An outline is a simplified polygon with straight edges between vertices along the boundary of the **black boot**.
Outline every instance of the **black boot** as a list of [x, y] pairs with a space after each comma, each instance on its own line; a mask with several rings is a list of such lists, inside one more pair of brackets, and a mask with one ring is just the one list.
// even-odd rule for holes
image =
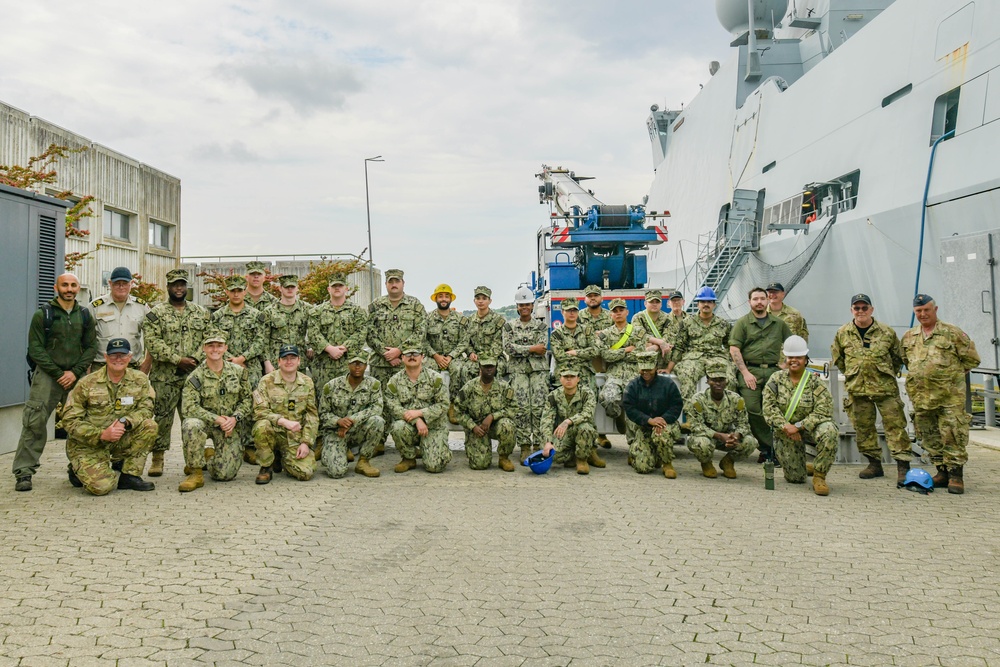
[[151, 482], [145, 481], [140, 477], [133, 475], [122, 473], [119, 478], [117, 489], [122, 490], [151, 491], [155, 489], [155, 485]]
[[83, 484], [79, 479], [72, 467], [72, 464], [68, 464], [67, 468], [69, 481], [73, 487], [78, 488], [82, 488]]

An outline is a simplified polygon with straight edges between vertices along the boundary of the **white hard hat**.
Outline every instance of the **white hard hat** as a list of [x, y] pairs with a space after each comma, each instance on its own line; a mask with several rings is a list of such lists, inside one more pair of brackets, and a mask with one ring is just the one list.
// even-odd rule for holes
[[797, 335], [792, 335], [785, 340], [783, 346], [783, 355], [788, 356], [803, 357], [807, 356], [809, 351], [805, 339]]
[[534, 294], [531, 289], [525, 286], [521, 286], [517, 291], [514, 298], [515, 304], [519, 304], [534, 303], [535, 299]]

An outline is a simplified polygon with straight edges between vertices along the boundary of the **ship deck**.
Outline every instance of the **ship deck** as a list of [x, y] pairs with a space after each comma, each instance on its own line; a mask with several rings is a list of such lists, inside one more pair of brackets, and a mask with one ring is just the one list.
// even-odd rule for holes
[[[971, 445], [966, 496], [923, 495], [895, 489], [890, 479], [859, 481], [856, 466], [838, 465], [830, 472], [831, 497], [816, 498], [809, 487], [776, 482], [776, 491], [764, 491], [761, 466], [738, 464], [738, 480], [704, 479], [696, 459], [678, 447], [676, 480], [637, 475], [628, 468], [623, 438], [614, 435], [607, 468], [583, 477], [561, 467], [539, 477], [520, 467], [515, 473], [469, 470], [460, 451], [444, 474], [392, 473], [396, 451], [374, 460], [383, 477], [333, 480], [322, 473], [306, 484], [278, 475], [268, 487], [254, 485], [255, 467], [245, 466], [235, 481], [180, 495], [182, 459], [177, 437], [164, 474], [153, 493], [121, 492], [95, 499], [68, 485], [62, 441], [49, 443], [32, 493], [15, 493], [10, 477], [0, 491], [5, 546], [0, 550], [0, 667], [11, 665], [545, 665], [1000, 665], [1000, 536], [996, 528], [1000, 489], [1000, 450]], [[998, 442], [996, 433], [974, 432], [974, 440]]]

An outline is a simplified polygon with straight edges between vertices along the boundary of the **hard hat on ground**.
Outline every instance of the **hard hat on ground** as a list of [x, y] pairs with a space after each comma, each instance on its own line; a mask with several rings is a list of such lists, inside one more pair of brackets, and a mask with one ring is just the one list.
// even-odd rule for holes
[[785, 339], [782, 352], [786, 356], [803, 357], [807, 356], [809, 351], [805, 339], [797, 335], [793, 335]]
[[934, 491], [932, 476], [927, 471], [920, 468], [912, 468], [906, 475], [902, 486], [910, 490], [926, 494]]
[[521, 286], [516, 292], [514, 298], [515, 304], [521, 304], [534, 303], [535, 297], [531, 289], [525, 286]]
[[705, 286], [698, 290], [694, 299], [695, 302], [706, 301], [717, 301], [717, 296], [714, 290], [711, 287]]
[[546, 458], [543, 451], [538, 451], [526, 458], [522, 463], [522, 465], [528, 466], [532, 472], [539, 475], [544, 474], [550, 469], [554, 458], [554, 451]]

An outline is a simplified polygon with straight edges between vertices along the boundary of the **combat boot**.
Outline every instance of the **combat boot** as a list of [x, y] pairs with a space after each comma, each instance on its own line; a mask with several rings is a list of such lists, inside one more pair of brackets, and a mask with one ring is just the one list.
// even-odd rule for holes
[[717, 478], [717, 471], [712, 461], [710, 460], [701, 463], [702, 471], [704, 477], [709, 478]]
[[563, 465], [566, 468], [574, 468], [576, 465], [576, 459], [575, 457], [571, 457], [564, 462]]
[[817, 471], [813, 476], [813, 488], [816, 495], [823, 496], [828, 496], [830, 492], [829, 486], [827, 485], [826, 478], [826, 473], [821, 473]]
[[374, 452], [374, 456], [381, 456], [385, 454], [385, 444], [384, 442], [377, 445]]
[[529, 446], [525, 447], [520, 447], [520, 462], [522, 463], [530, 456], [532, 452], [532, 448]]
[[260, 468], [255, 480], [255, 484], [262, 485], [268, 484], [272, 478], [272, 471], [271, 467], [265, 466]]
[[201, 470], [197, 470], [190, 473], [179, 485], [178, 490], [181, 492], [190, 492], [196, 489], [204, 486], [204, 480], [203, 473]]
[[117, 487], [120, 490], [153, 491], [156, 486], [151, 482], [145, 481], [140, 477], [122, 472], [119, 477]]
[[735, 479], [737, 476], [735, 469], [734, 460], [730, 454], [726, 454], [720, 461], [720, 465], [724, 477], [728, 479]]
[[505, 456], [499, 456], [498, 462], [498, 466], [502, 471], [507, 472], [513, 472], [515, 468], [509, 457]]
[[937, 473], [932, 478], [934, 488], [945, 488], [949, 486], [949, 472], [947, 467], [943, 465], [936, 465]]
[[675, 479], [677, 476], [677, 474], [671, 463], [665, 463], [662, 465], [662, 469], [664, 476], [668, 479]]
[[904, 485], [906, 476], [910, 469], [910, 462], [908, 461], [896, 460], [897, 468], [897, 487], [901, 487]]
[[72, 467], [71, 463], [67, 465], [68, 477], [69, 481], [73, 487], [78, 488], [82, 488], [83, 484], [76, 474]]
[[450, 423], [454, 425], [458, 425], [459, 423], [458, 421], [454, 403], [449, 405], [448, 412], [448, 419]]
[[394, 468], [395, 473], [404, 473], [416, 467], [416, 459], [411, 459], [403, 458]]
[[948, 494], [964, 494], [963, 466], [958, 466], [948, 470], [949, 479], [948, 484]]
[[859, 474], [859, 478], [864, 479], [871, 479], [884, 476], [884, 471], [882, 465], [881, 460], [872, 456], [865, 455], [869, 463], [867, 467], [861, 470]]
[[346, 448], [346, 458], [348, 462], [354, 462], [356, 457], [355, 456], [353, 452], [350, 448]]
[[610, 441], [605, 434], [599, 434], [597, 438], [597, 444], [601, 447], [607, 449], [611, 449], [612, 445]]
[[379, 477], [380, 471], [372, 466], [367, 458], [363, 456], [359, 456], [359, 458], [355, 468], [355, 472], [371, 478]]
[[154, 451], [152, 454], [152, 460], [149, 467], [148, 476], [153, 477], [162, 476], [164, 465], [164, 451]]
[[255, 449], [244, 449], [243, 456], [243, 461], [251, 465], [255, 465], [258, 463]]
[[16, 477], [15, 491], [21, 492], [32, 491], [32, 475], [24, 475], [22, 476]]
[[[321, 460], [321, 456], [323, 447], [323, 443], [322, 439], [318, 439], [315, 443], [313, 449], [315, 458], [317, 461]], [[350, 448], [347, 448], [347, 453], [348, 461], [350, 462], [354, 461], [354, 458]]]
[[812, 463], [806, 463], [806, 475], [812, 477], [814, 474], [814, 464]]
[[606, 468], [606, 461], [600, 458], [596, 451], [592, 451], [589, 456], [587, 460], [588, 464], [593, 466], [597, 468]]
[[589, 474], [589, 466], [587, 462], [581, 459], [577, 459], [576, 466], [576, 470], [577, 474], [584, 475]]
[[215, 454], [215, 450], [214, 447], [206, 447], [204, 451], [204, 459], [206, 462], [213, 458]]

